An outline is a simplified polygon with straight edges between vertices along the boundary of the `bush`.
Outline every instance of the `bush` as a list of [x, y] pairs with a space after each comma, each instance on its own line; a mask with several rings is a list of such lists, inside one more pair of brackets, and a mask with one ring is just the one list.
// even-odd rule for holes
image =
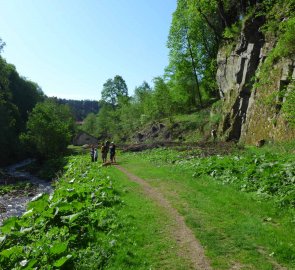
[[295, 208], [295, 166], [294, 155], [289, 155], [285, 153], [278, 154], [273, 151], [260, 151], [248, 150], [242, 153], [221, 156], [217, 155], [202, 158], [202, 150], [193, 150], [180, 152], [170, 149], [158, 149], [140, 154], [142, 158], [157, 163], [157, 165], [172, 164], [177, 168], [182, 169], [188, 172], [191, 172], [194, 177], [199, 177], [205, 175], [209, 176], [223, 184], [229, 184], [233, 185], [240, 190], [246, 192], [253, 192], [262, 198], [272, 198], [282, 207], [288, 207]]
[[59, 105], [55, 102], [51, 100], [46, 100], [45, 102], [39, 103], [38, 102], [36, 106], [30, 114], [27, 124], [27, 133], [21, 135], [21, 139], [23, 143], [32, 145], [32, 152], [39, 155], [43, 158], [50, 158], [57, 157], [64, 153], [71, 140], [73, 134], [74, 128], [74, 123], [72, 115], [68, 106], [66, 105]]
[[0, 269], [104, 269], [108, 263], [116, 247], [116, 229], [120, 225], [113, 210], [121, 202], [114, 191], [111, 181], [93, 164], [89, 165], [88, 157], [72, 157], [67, 166], [67, 171], [56, 185], [54, 193], [49, 196], [44, 194], [36, 198], [29, 204], [28, 210], [21, 218], [13, 217], [6, 220], [0, 230]]

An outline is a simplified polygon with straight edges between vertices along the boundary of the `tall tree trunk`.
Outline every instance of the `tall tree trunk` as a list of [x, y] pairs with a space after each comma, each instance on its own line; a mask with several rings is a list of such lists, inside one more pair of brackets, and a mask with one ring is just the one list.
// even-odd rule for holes
[[199, 82], [197, 74], [195, 62], [193, 56], [190, 40], [188, 34], [187, 30], [186, 33], [186, 35], [188, 43], [189, 50], [192, 63], [193, 70], [196, 83], [197, 91], [198, 96], [201, 108], [203, 106], [202, 101], [202, 99], [200, 91]]
[[222, 26], [227, 27], [231, 24], [228, 21], [228, 19], [225, 13], [224, 9], [223, 2], [222, 0], [218, 0], [218, 8], [219, 14], [221, 18], [224, 25]]

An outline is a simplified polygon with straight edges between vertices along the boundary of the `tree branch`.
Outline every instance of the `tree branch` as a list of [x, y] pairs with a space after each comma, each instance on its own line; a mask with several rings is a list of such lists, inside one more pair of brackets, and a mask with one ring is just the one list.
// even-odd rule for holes
[[214, 26], [209, 20], [206, 15], [205, 15], [202, 11], [199, 7], [197, 8], [202, 17], [203, 17], [208, 25], [213, 31], [214, 32], [217, 43], [222, 39], [222, 37], [218, 31]]

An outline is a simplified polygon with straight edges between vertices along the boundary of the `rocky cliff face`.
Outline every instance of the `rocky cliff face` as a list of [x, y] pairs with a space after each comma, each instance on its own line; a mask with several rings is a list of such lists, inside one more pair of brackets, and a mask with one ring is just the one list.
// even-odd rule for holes
[[[281, 109], [284, 98], [285, 89], [287, 89], [292, 77], [295, 79], [295, 59], [281, 59], [274, 65], [272, 70], [269, 75], [269, 82], [267, 87], [267, 91], [254, 84], [255, 80], [255, 76], [259, 79], [259, 68], [262, 64], [270, 51], [275, 45], [275, 41], [266, 41], [259, 29], [263, 24], [265, 19], [259, 17], [246, 21], [243, 31], [235, 48], [229, 51], [228, 46], [225, 46], [219, 50], [217, 61], [218, 65], [217, 76], [217, 80], [221, 97], [223, 102], [223, 115], [221, 123], [219, 127], [219, 133], [223, 136], [225, 140], [237, 140], [250, 144], [254, 144], [260, 140], [280, 141], [295, 138], [295, 129], [291, 128], [283, 116]], [[270, 104], [266, 101], [272, 96], [276, 96], [275, 104]]]

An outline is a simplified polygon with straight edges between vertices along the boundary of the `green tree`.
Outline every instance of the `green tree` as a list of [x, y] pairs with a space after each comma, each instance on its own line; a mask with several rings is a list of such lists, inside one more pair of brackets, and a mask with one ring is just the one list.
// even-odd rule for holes
[[143, 103], [148, 95], [150, 94], [152, 90], [149, 84], [145, 81], [140, 85], [141, 86], [136, 87], [134, 93], [135, 93], [134, 96], [136, 102]]
[[9, 88], [12, 94], [11, 102], [15, 104], [18, 108], [22, 122], [21, 124], [23, 130], [25, 127], [25, 123], [28, 118], [28, 113], [32, 111], [37, 102], [40, 102], [44, 100], [44, 95], [42, 90], [40, 86], [33, 82], [23, 78], [19, 75], [14, 66], [10, 64], [7, 65], [9, 76], [8, 74], [9, 84]]
[[54, 101], [49, 99], [44, 102], [38, 103], [30, 114], [28, 119], [27, 126], [27, 132], [24, 134], [22, 134], [22, 140], [27, 143], [29, 143], [34, 146], [37, 153], [43, 158], [50, 158], [59, 156], [64, 153], [67, 147], [71, 140], [73, 134], [74, 128], [74, 123], [72, 115], [70, 110], [67, 105], [59, 105]]
[[[9, 64], [0, 56], [0, 143], [1, 147], [0, 156], [0, 164], [5, 165], [13, 161], [18, 158], [22, 157], [23, 150], [20, 146], [19, 139], [19, 135], [25, 128], [25, 124], [28, 114], [33, 108], [37, 102], [43, 99], [43, 94], [36, 84], [20, 76], [13, 65]], [[0, 54], [5, 44], [0, 37]]]
[[85, 118], [83, 122], [82, 129], [92, 135], [96, 136], [97, 134], [97, 122], [96, 115], [93, 113], [89, 113], [86, 118]]
[[174, 98], [178, 108], [183, 101], [186, 108], [195, 108], [198, 103], [202, 106], [203, 99], [201, 93], [201, 84], [210, 95], [218, 95], [217, 88], [215, 81], [216, 65], [215, 65], [218, 47], [222, 33], [222, 29], [220, 26], [220, 19], [217, 13], [217, 1], [178, 0], [176, 10], [173, 14], [167, 45], [169, 49], [169, 64], [166, 70], [166, 77], [170, 79], [170, 87], [175, 93]]
[[[8, 76], [9, 74], [6, 61], [0, 56], [0, 143], [1, 147], [0, 156], [0, 163], [1, 165], [5, 164], [10, 161], [14, 156], [15, 158], [14, 152], [16, 151], [18, 124], [19, 119], [19, 115], [17, 107], [11, 102], [11, 92], [9, 88], [9, 81]], [[0, 53], [3, 48], [4, 44], [0, 38]]]
[[167, 85], [162, 77], [158, 77], [154, 78], [154, 92], [153, 96], [155, 109], [154, 112], [149, 112], [157, 119], [163, 118], [164, 117], [171, 116], [172, 112], [172, 101], [169, 89]]
[[113, 79], [109, 79], [104, 83], [102, 92], [101, 93], [102, 100], [106, 102], [111, 104], [114, 108], [118, 103], [118, 99], [124, 97], [128, 97], [128, 89], [126, 83], [122, 77], [118, 75], [116, 75]]
[[97, 116], [96, 123], [97, 133], [98, 137], [106, 138], [110, 138], [114, 135], [115, 123], [117, 116], [116, 117], [116, 112], [112, 106], [108, 103], [104, 103], [101, 108]]
[[3, 97], [3, 93], [0, 92], [0, 143], [1, 147], [0, 156], [0, 165], [4, 165], [10, 162], [18, 156], [18, 128], [17, 123], [19, 118], [19, 114], [16, 106], [7, 100]]
[[133, 116], [137, 118], [137, 122], [143, 124], [150, 119], [152, 119], [152, 114], [154, 106], [153, 101], [153, 94], [154, 94], [153, 90], [148, 83], [144, 81], [140, 86], [136, 87], [134, 92], [133, 107], [134, 113], [136, 112], [138, 113]]

